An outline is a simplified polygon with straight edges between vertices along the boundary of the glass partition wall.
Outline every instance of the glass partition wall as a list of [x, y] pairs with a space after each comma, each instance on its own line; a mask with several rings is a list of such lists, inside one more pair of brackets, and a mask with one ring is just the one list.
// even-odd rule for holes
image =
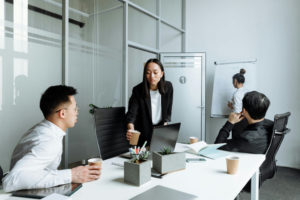
[[[65, 143], [64, 167], [71, 163], [86, 159], [98, 153], [93, 116], [89, 112], [89, 104], [94, 104], [100, 107], [106, 107], [127, 106], [128, 100], [131, 94], [132, 87], [142, 80], [143, 66], [147, 59], [159, 56], [159, 52], [179, 52], [184, 51], [184, 23], [184, 16], [185, 0], [167, 1], [161, 0], [26, 0], [0, 0], [0, 116], [1, 138], [0, 165], [8, 172], [12, 151], [22, 135], [31, 127], [43, 119], [39, 106], [39, 102], [42, 92], [51, 85], [64, 84], [77, 87], [76, 101], [80, 109], [76, 126], [68, 131]], [[63, 5], [67, 6], [69, 21], [66, 32], [62, 27], [63, 23]], [[64, 49], [64, 35], [68, 42]], [[67, 57], [67, 63], [63, 59]]]

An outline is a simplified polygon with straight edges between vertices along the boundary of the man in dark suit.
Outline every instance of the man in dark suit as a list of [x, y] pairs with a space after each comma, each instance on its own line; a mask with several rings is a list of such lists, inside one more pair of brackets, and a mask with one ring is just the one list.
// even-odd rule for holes
[[[264, 154], [267, 149], [269, 144], [273, 126], [273, 122], [269, 120], [264, 118], [270, 104], [269, 99], [263, 94], [256, 91], [246, 93], [243, 99], [243, 108], [241, 113], [230, 113], [228, 120], [219, 132], [219, 134], [216, 139], [215, 143], [228, 143], [220, 149], [224, 150], [249, 153]], [[228, 138], [232, 130], [232, 139], [228, 139]]]

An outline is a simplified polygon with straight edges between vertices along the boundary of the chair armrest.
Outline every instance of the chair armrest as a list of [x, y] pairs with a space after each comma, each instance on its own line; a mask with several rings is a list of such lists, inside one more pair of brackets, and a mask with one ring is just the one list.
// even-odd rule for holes
[[285, 130], [281, 132], [277, 131], [275, 131], [275, 134], [278, 135], [284, 135], [290, 132], [290, 130], [291, 129], [287, 128]]

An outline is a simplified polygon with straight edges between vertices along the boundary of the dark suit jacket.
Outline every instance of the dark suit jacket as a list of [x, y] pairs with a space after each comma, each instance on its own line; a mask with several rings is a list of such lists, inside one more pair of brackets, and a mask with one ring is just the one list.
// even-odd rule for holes
[[[221, 149], [230, 151], [241, 152], [249, 153], [262, 154], [266, 153], [266, 151], [269, 145], [273, 127], [273, 122], [267, 119], [257, 123], [248, 125], [246, 119], [234, 125], [227, 121], [220, 131], [218, 136], [216, 139], [215, 143], [227, 143], [226, 145], [220, 148]], [[228, 139], [228, 138], [232, 130], [232, 139]]]
[[[148, 141], [147, 146], [150, 145], [153, 129], [152, 117], [151, 104], [151, 100], [150, 96], [147, 98], [144, 97], [143, 89], [143, 84], [141, 83], [134, 87], [132, 91], [132, 95], [129, 101], [128, 111], [126, 115], [126, 120], [127, 124], [130, 123], [134, 123], [135, 129], [140, 131], [141, 133], [138, 144], [139, 146], [143, 145], [144, 141]], [[173, 87], [171, 82], [165, 81], [165, 94], [161, 96], [162, 120], [160, 124], [171, 121], [171, 117], [173, 98]]]

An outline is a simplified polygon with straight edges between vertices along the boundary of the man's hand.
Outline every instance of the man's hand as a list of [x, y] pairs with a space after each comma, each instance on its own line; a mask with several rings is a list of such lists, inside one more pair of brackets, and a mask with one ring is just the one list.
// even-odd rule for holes
[[76, 167], [71, 169], [72, 175], [72, 183], [82, 183], [89, 182], [95, 180], [96, 180], [100, 177], [101, 173], [101, 168], [100, 168], [97, 166], [90, 166], [86, 165], [88, 166], [82, 166]]
[[244, 116], [240, 113], [233, 113], [233, 112], [229, 114], [228, 121], [232, 124], [238, 123], [239, 122], [244, 119]]

